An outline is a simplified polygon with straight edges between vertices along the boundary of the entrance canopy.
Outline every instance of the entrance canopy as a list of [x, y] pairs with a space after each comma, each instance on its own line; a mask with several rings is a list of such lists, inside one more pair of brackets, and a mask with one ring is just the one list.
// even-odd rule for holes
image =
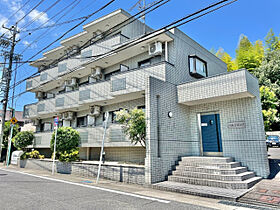
[[214, 76], [183, 84], [177, 86], [178, 103], [184, 104], [189, 106], [207, 103], [222, 101], [230, 100], [249, 97], [254, 97], [259, 96], [259, 91], [258, 80], [246, 70], [244, 68], [243, 70], [235, 71], [219, 75], [214, 75]]

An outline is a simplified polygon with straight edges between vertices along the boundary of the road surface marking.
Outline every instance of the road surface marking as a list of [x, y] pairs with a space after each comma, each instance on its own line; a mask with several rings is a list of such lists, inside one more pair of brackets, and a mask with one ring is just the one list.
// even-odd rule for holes
[[133, 197], [140, 198], [148, 200], [155, 201], [163, 203], [170, 203], [170, 201], [166, 200], [159, 199], [151, 197], [145, 196], [140, 195], [126, 192], [105, 188], [94, 186], [82, 184], [72, 182], [58, 179], [47, 177], [31, 174], [23, 172], [9, 170], [7, 169], [0, 168], [0, 170], [7, 171], [9, 172], [22, 174], [32, 176], [38, 178], [54, 181], [79, 186], [90, 188], [113, 193], [130, 196]]

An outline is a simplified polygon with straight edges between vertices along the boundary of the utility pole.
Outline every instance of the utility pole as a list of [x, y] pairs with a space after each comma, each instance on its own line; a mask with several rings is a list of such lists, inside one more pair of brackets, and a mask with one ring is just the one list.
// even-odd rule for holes
[[[14, 50], [16, 43], [16, 36], [19, 32], [19, 30], [17, 28], [17, 24], [14, 26], [10, 26], [12, 27], [8, 28], [3, 25], [2, 27], [6, 29], [12, 33], [12, 37], [10, 43], [11, 46], [9, 54], [9, 62], [8, 69], [4, 68], [3, 74], [6, 78], [6, 85], [4, 91], [3, 105], [2, 118], [2, 127], [0, 137], [0, 159], [1, 161], [2, 147], [3, 139], [4, 135], [5, 119], [7, 108], [8, 101], [9, 95], [10, 83], [12, 74], [12, 70], [14, 55]], [[1, 39], [0, 41], [1, 43]]]
[[[158, 2], [160, 1], [158, 0], [156, 0], [148, 4], [146, 4], [146, 0], [139, 0], [128, 10], [131, 11], [135, 8], [137, 7], [138, 7], [137, 9], [139, 10], [137, 11], [142, 11], [146, 9], [146, 8], [151, 6], [157, 3]], [[145, 12], [143, 12], [143, 14], [141, 18], [142, 18], [143, 22], [143, 33], [146, 34], [146, 19]]]

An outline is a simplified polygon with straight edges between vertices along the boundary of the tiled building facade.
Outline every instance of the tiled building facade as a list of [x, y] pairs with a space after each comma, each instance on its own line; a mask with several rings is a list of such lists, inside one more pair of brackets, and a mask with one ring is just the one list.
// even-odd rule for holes
[[[227, 73], [225, 64], [211, 53], [177, 29], [151, 37], [143, 35], [143, 24], [137, 20], [121, 28], [110, 36], [80, 51], [76, 49], [93, 36], [127, 19], [131, 16], [122, 10], [118, 10], [84, 26], [84, 31], [61, 42], [61, 46], [45, 53], [43, 58], [30, 64], [35, 67], [44, 69], [39, 75], [27, 81], [27, 90], [35, 92], [39, 102], [25, 106], [25, 116], [33, 120], [37, 128], [36, 139], [33, 146], [45, 154], [50, 153], [49, 146], [53, 128], [53, 117], [59, 115], [61, 120], [61, 126], [72, 126], [80, 132], [81, 138], [81, 147], [80, 152], [81, 158], [91, 160], [98, 159], [103, 132], [103, 115], [107, 110], [110, 114], [110, 120], [105, 143], [106, 160], [140, 163], [145, 164], [145, 183], [153, 183], [165, 180], [177, 160], [182, 156], [193, 156], [212, 155], [233, 157], [261, 177], [267, 177], [269, 172], [259, 92], [257, 79], [244, 70]], [[139, 145], [132, 145], [122, 131], [121, 126], [114, 122], [114, 112], [124, 108], [130, 110], [136, 107], [146, 110], [147, 128], [146, 150]], [[75, 53], [57, 64], [49, 66], [49, 60], [56, 58], [68, 52], [70, 48]], [[146, 25], [146, 32], [152, 31]], [[202, 121], [210, 118], [207, 122]]]

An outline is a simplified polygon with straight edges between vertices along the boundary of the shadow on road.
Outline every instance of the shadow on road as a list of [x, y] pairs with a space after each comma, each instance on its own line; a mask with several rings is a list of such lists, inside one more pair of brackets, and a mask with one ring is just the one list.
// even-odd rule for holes
[[272, 179], [276, 177], [275, 176], [280, 172], [280, 159], [269, 159], [270, 171], [270, 176], [269, 174], [268, 179]]
[[280, 173], [280, 148], [278, 148], [272, 147], [274, 148], [269, 148], [268, 153], [269, 157], [268, 155], [269, 161], [270, 170], [270, 174], [268, 178], [269, 179], [273, 179], [278, 175], [276, 174]]

